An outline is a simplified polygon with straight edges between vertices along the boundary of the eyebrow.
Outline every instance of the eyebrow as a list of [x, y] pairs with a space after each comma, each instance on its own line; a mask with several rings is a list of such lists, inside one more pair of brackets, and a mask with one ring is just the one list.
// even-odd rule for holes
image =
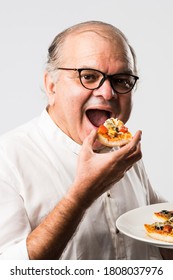
[[120, 69], [121, 70], [116, 73], [108, 74], [102, 71], [96, 67], [96, 68], [93, 66], [83, 65], [80, 67], [76, 67], [76, 69], [90, 69], [97, 70], [104, 73], [108, 75], [123, 74], [133, 74], [133, 73], [132, 69], [128, 68]]

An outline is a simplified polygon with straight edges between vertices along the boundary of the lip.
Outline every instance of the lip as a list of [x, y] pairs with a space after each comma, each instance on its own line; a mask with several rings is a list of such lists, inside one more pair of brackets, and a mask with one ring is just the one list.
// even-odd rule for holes
[[85, 110], [85, 115], [87, 111], [90, 110], [101, 110], [109, 112], [111, 117], [114, 117], [115, 115], [113, 111], [112, 107], [108, 106], [110, 105], [105, 105], [99, 104], [101, 105], [92, 105], [88, 106]]

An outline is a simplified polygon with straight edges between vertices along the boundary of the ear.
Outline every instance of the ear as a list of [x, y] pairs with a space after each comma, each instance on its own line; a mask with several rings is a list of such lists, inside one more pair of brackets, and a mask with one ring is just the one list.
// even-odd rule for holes
[[55, 102], [55, 83], [54, 83], [52, 78], [50, 74], [47, 72], [45, 72], [44, 75], [44, 84], [47, 96], [48, 96], [48, 102], [50, 106], [53, 106]]

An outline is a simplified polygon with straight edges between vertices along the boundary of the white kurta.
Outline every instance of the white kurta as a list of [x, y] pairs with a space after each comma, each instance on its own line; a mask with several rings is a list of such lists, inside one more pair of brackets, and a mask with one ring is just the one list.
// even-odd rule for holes
[[[26, 239], [28, 235], [44, 218], [64, 195], [72, 184], [74, 179], [78, 155], [81, 147], [77, 144], [60, 130], [51, 119], [45, 108], [41, 116], [20, 127], [0, 137], [0, 259], [13, 259], [17, 260], [21, 259], [28, 260], [28, 255], [26, 245]], [[63, 259], [140, 259], [161, 258], [158, 249], [154, 248], [152, 249], [144, 243], [136, 241], [123, 235], [117, 231], [115, 224], [117, 218], [122, 214], [129, 210], [142, 206], [163, 201], [151, 188], [141, 160], [134, 167], [129, 170], [121, 181], [111, 188], [110, 192], [104, 194], [96, 200], [86, 212], [73, 237], [69, 242], [61, 257]]]

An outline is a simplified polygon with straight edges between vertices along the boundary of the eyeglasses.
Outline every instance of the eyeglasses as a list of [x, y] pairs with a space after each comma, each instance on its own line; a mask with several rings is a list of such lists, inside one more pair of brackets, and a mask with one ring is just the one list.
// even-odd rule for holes
[[79, 68], [81, 69], [73, 68], [58, 68], [58, 70], [67, 70], [76, 71], [78, 72], [80, 81], [83, 87], [87, 88], [85, 89], [93, 90], [97, 89], [101, 87], [107, 78], [110, 82], [111, 86], [114, 91], [115, 92], [119, 94], [125, 94], [131, 91], [135, 85], [139, 77], [131, 74], [122, 73], [110, 75], [108, 75], [98, 70], [86, 68]]

